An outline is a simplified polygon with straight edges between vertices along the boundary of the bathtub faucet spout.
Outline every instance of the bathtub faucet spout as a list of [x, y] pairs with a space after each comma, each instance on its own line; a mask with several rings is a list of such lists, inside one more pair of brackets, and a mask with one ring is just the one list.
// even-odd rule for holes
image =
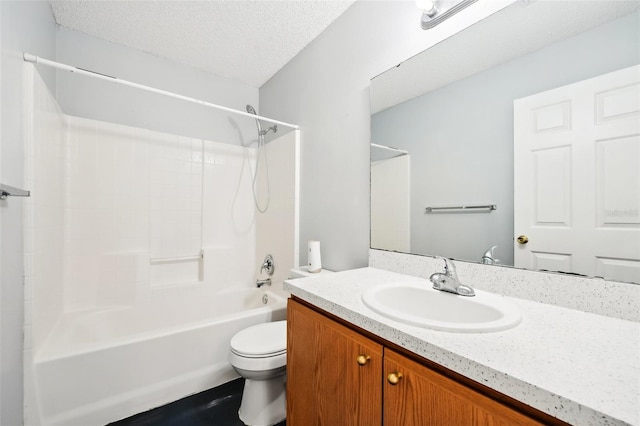
[[269, 278], [262, 280], [257, 280], [256, 283], [258, 288], [259, 288], [265, 285], [271, 286], [271, 279]]

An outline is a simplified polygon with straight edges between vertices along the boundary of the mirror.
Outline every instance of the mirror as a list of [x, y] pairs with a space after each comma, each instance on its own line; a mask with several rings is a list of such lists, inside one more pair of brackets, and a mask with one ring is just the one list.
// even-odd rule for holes
[[[514, 131], [514, 101], [640, 64], [640, 24], [639, 1], [518, 1], [371, 80], [371, 248], [425, 255], [438, 255], [460, 260], [603, 277], [619, 281], [640, 283], [640, 156], [638, 83], [634, 83], [626, 104], [625, 117], [634, 127], [624, 149], [616, 151], [621, 162], [617, 187], [623, 188], [614, 209], [606, 201], [598, 202], [604, 214], [615, 218], [601, 221], [618, 233], [612, 245], [628, 247], [631, 253], [617, 254], [599, 259], [596, 269], [577, 266], [568, 248], [526, 255], [535, 261], [526, 265], [519, 260], [524, 247], [534, 247], [538, 237], [525, 244], [517, 244], [521, 233], [526, 240], [528, 232], [519, 231], [523, 210], [519, 199], [549, 196], [552, 209], [563, 210], [557, 205], [564, 187], [547, 163], [547, 184], [537, 189], [537, 195], [525, 196], [514, 187], [514, 139], [518, 140], [522, 126]], [[567, 221], [596, 223], [600, 214], [573, 207]], [[600, 201], [602, 189], [594, 180], [594, 185], [567, 185], [569, 192], [587, 194]], [[542, 228], [565, 228], [565, 224], [553, 219]], [[560, 239], [584, 246], [586, 241], [563, 235]]]

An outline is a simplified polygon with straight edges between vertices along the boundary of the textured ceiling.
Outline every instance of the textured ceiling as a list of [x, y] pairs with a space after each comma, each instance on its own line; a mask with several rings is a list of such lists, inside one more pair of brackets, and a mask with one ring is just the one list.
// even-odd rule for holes
[[173, 60], [224, 77], [256, 87], [261, 86], [328, 26], [355, 1], [349, 0], [237, 0], [225, 1], [221, 0], [193, 1], [178, 0], [110, 1], [80, 0], [50, 0], [56, 21], [59, 25], [89, 34], [93, 36]]

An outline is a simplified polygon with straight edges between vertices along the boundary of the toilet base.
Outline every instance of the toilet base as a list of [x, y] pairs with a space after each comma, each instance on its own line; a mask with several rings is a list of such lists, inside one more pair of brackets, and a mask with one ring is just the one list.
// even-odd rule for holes
[[252, 426], [271, 426], [281, 422], [286, 419], [286, 373], [268, 380], [256, 380], [246, 379], [245, 382], [240, 408], [238, 413], [240, 419], [245, 425]]

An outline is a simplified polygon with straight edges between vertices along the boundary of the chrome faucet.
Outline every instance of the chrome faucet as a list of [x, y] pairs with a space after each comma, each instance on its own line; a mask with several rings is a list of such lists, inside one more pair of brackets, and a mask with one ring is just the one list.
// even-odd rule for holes
[[445, 261], [444, 273], [435, 273], [430, 276], [430, 280], [433, 284], [434, 289], [448, 292], [463, 296], [475, 296], [475, 293], [472, 287], [463, 284], [459, 281], [455, 267], [452, 261], [442, 257], [438, 257]]
[[268, 254], [267, 254], [261, 266], [260, 273], [261, 273], [266, 270], [266, 271], [269, 276], [273, 275], [275, 267], [274, 261], [272, 255]]
[[494, 255], [494, 250], [498, 247], [496, 246], [492, 246], [492, 247], [486, 250], [482, 257], [482, 263], [485, 264], [500, 264], [501, 262], [500, 260], [495, 258]]
[[271, 279], [269, 278], [262, 280], [257, 280], [256, 283], [257, 287], [259, 288], [265, 285], [271, 286]]
[[[265, 270], [269, 276], [273, 275], [275, 267], [274, 261], [272, 255], [267, 254], [261, 266], [260, 271], [260, 275]], [[271, 277], [262, 280], [258, 279], [256, 282], [257, 287], [259, 288], [265, 285], [271, 286]]]

